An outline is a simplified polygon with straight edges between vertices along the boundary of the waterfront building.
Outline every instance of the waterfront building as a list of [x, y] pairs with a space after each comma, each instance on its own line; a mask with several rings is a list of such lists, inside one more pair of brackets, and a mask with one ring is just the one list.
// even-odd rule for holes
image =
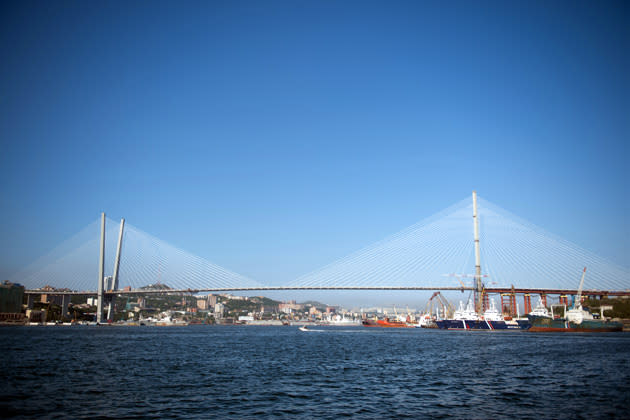
[[292, 313], [294, 311], [300, 311], [304, 309], [304, 305], [302, 304], [297, 304], [295, 300], [291, 300], [293, 301], [283, 302], [279, 304], [278, 308], [280, 312], [288, 313]]
[[21, 313], [24, 293], [24, 286], [12, 283], [8, 281], [4, 281], [0, 286], [0, 313]]
[[225, 308], [223, 304], [219, 303], [218, 303], [214, 305], [214, 310], [215, 318], [222, 318]]
[[24, 321], [25, 316], [22, 312], [22, 304], [24, 296], [24, 287], [21, 285], [12, 283], [8, 281], [4, 281], [0, 286], [0, 322], [5, 323], [20, 323]]
[[47, 317], [47, 313], [46, 309], [38, 310], [27, 309], [26, 314], [26, 318], [29, 322], [42, 323], [46, 322]]

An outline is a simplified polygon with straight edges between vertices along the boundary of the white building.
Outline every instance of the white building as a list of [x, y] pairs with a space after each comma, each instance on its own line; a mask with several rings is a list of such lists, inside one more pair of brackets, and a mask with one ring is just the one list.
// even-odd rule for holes
[[216, 303], [214, 306], [214, 310], [215, 318], [221, 318], [223, 315], [225, 308], [223, 304], [221, 303]]

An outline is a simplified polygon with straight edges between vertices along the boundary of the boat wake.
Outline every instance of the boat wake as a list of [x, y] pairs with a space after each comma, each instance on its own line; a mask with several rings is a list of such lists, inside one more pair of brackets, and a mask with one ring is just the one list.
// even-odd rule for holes
[[351, 329], [319, 329], [303, 328], [299, 328], [299, 331], [306, 332], [330, 333], [362, 333], [369, 332], [364, 329], [353, 328]]

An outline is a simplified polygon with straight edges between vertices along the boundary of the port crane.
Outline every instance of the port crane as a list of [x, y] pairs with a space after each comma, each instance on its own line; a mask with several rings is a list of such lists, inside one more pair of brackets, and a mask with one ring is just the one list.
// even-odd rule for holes
[[577, 294], [574, 301], [573, 306], [574, 309], [581, 309], [581, 299], [584, 282], [585, 277], [586, 267], [584, 267], [582, 275]]
[[435, 298], [440, 305], [441, 305], [443, 313], [446, 318], [450, 317], [454, 311], [454, 306], [438, 291], [433, 293], [433, 294], [429, 299], [426, 307], [425, 312], [432, 313], [433, 307], [432, 303]]

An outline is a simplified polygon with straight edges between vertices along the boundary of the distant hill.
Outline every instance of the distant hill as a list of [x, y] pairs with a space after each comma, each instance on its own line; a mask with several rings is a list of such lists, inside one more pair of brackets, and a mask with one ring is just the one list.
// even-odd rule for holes
[[306, 306], [311, 306], [316, 308], [321, 311], [325, 311], [326, 308], [330, 306], [331, 305], [329, 305], [316, 301], [309, 300], [309, 301], [302, 302], [300, 303]]
[[154, 283], [156, 284], [152, 284], [145, 286], [140, 287], [139, 290], [172, 290], [174, 289], [165, 284], [159, 283]]

